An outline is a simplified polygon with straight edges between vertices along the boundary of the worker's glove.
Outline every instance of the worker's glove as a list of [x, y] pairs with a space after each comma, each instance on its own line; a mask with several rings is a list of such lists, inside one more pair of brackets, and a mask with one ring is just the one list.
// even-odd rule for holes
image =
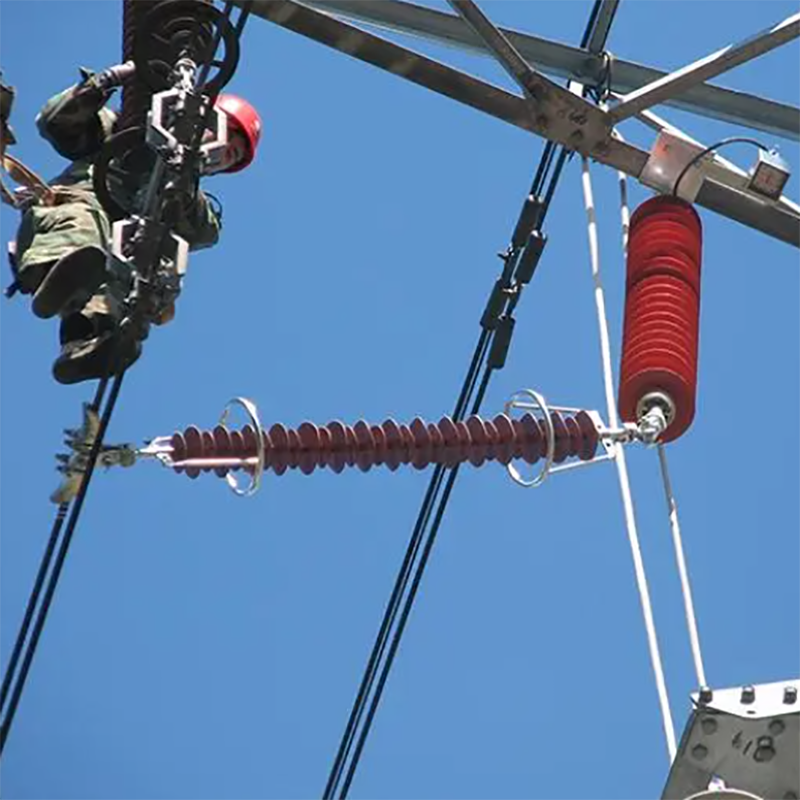
[[117, 87], [135, 73], [135, 65], [133, 61], [129, 61], [122, 64], [118, 64], [108, 68], [99, 73], [85, 76], [85, 87], [95, 89], [105, 93], [110, 92]]
[[152, 321], [154, 325], [160, 326], [169, 323], [175, 316], [175, 303], [172, 301], [158, 313]]

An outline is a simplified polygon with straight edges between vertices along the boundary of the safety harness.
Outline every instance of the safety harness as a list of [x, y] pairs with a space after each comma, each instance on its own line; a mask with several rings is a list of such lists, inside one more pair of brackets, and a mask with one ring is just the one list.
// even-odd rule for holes
[[[58, 190], [53, 188], [37, 174], [18, 159], [4, 152], [2, 159], [2, 171], [13, 181], [20, 185], [15, 189], [10, 191], [0, 177], [0, 199], [5, 204], [22, 211], [34, 204], [49, 206], [56, 205], [62, 199]], [[8, 244], [8, 258], [14, 281], [4, 291], [5, 297], [10, 298], [21, 288], [18, 275], [16, 256], [16, 241], [11, 240]]]

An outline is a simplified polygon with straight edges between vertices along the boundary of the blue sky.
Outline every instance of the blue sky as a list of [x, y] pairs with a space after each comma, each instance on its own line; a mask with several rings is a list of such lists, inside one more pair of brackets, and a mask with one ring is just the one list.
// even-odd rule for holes
[[[4, 757], [3, 794], [17, 798], [306, 798], [320, 795], [430, 474], [412, 471], [269, 476], [256, 499], [238, 500], [213, 476], [193, 482], [150, 463], [96, 474]], [[230, 88], [258, 105], [266, 125], [258, 160], [247, 173], [208, 181], [225, 205], [224, 232], [218, 248], [193, 255], [175, 321], [151, 334], [140, 362], [128, 373], [108, 439], [137, 442], [193, 424], [212, 427], [228, 398], [243, 394], [257, 402], [264, 424], [426, 418], [450, 414], [479, 331], [478, 322], [543, 145], [534, 137], [254, 18], [246, 29], [240, 66]], [[536, 492], [516, 488], [498, 465], [462, 470], [351, 794], [363, 798], [503, 797], [636, 798], [660, 793], [668, 765], [614, 468], [602, 465], [554, 478]], [[796, 250], [703, 210], [704, 242], [698, 411], [692, 429], [669, 449], [709, 681], [719, 687], [786, 679], [798, 673], [798, 258]], [[2, 526], [0, 663], [5, 666], [55, 510], [46, 499], [57, 482], [53, 455], [93, 387], [58, 387], [49, 375], [57, 350], [57, 325], [33, 318], [23, 297], [0, 306]], [[550, 244], [520, 307], [507, 367], [493, 380], [483, 411], [492, 416], [516, 388], [535, 387], [556, 403], [603, 410], [604, 404], [578, 160], [567, 167], [546, 223]], [[16, 155], [47, 177], [65, 165], [35, 133], [33, 115], [49, 96], [76, 79], [79, 64], [99, 69], [120, 60], [120, 1], [11, 2], [0, 3], [2, 68], [15, 89]], [[796, 2], [623, 2], [607, 45], [617, 56], [671, 70], [795, 13]], [[673, 712], [680, 733], [695, 683], [655, 452], [630, 448], [628, 460]], [[593, 168], [615, 369], [618, 373], [624, 269], [620, 250], [616, 175]], [[572, 44], [580, 40], [591, 2], [493, 2], [484, 6], [496, 21]], [[786, 102], [800, 102], [796, 42], [726, 75], [721, 84]], [[749, 131], [661, 108], [663, 115], [705, 143]], [[416, 48], [506, 86], [505, 76], [488, 60], [417, 43]], [[779, 146], [795, 171], [786, 193], [797, 200], [798, 144], [757, 136]], [[649, 149], [654, 134], [630, 122], [622, 129], [630, 140]], [[737, 145], [724, 153], [745, 167], [754, 161], [753, 149]], [[2, 208], [2, 239], [13, 237], [17, 219]], [[649, 195], [631, 184], [633, 207]]]

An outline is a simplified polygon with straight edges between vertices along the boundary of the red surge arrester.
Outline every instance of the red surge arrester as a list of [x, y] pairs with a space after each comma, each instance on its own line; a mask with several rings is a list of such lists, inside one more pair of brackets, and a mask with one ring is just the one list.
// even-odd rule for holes
[[689, 203], [673, 196], [657, 196], [643, 203], [631, 216], [627, 260], [626, 296], [619, 392], [619, 414], [625, 422], [637, 422], [637, 406], [644, 395], [659, 391], [671, 399], [675, 408], [675, 417], [660, 438], [663, 443], [676, 439], [689, 427], [694, 417], [697, 378], [702, 228], [698, 214]]
[[[318, 468], [328, 467], [339, 474], [345, 467], [358, 466], [363, 472], [382, 464], [394, 471], [402, 464], [410, 464], [420, 470], [433, 463], [451, 466], [468, 461], [477, 467], [490, 460], [506, 464], [518, 457], [531, 464], [544, 457], [547, 451], [547, 431], [544, 422], [528, 413], [515, 420], [501, 413], [489, 421], [473, 415], [461, 423], [444, 416], [438, 423], [427, 423], [418, 417], [409, 425], [399, 424], [389, 418], [380, 425], [370, 425], [362, 420], [351, 426], [335, 421], [323, 426], [305, 422], [295, 429], [276, 424], [261, 432], [265, 451], [265, 467], [280, 475], [288, 469], [299, 469], [308, 475]], [[239, 466], [213, 464], [213, 459], [240, 459], [255, 458], [257, 454], [257, 434], [251, 425], [232, 431], [221, 425], [209, 431], [192, 426], [171, 436], [173, 466], [193, 479], [203, 471], [213, 471], [221, 477]], [[550, 414], [555, 434], [554, 461], [558, 463], [571, 456], [590, 461], [596, 452], [599, 437], [594, 422], [588, 413], [581, 411], [573, 416], [563, 416], [555, 411]], [[185, 463], [196, 459], [209, 460], [207, 464]]]

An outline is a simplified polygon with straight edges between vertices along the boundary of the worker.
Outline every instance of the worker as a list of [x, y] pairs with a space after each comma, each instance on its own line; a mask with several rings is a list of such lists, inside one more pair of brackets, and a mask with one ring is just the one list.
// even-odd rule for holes
[[[111, 231], [110, 222], [92, 187], [92, 168], [116, 121], [116, 114], [105, 106], [115, 89], [135, 71], [131, 61], [94, 74], [82, 68], [82, 81], [50, 99], [36, 118], [37, 129], [58, 153], [73, 163], [49, 185], [50, 195], [33, 198], [24, 211], [11, 260], [15, 278], [12, 290], [32, 295], [32, 312], [40, 318], [61, 317], [60, 334], [61, 351], [53, 366], [54, 378], [65, 385], [106, 376], [110, 369], [125, 369], [138, 359], [142, 345], [131, 337], [115, 336], [122, 316], [121, 299], [107, 281], [106, 253]], [[215, 106], [226, 114], [228, 143], [220, 162], [210, 171], [230, 173], [245, 169], [253, 160], [261, 133], [261, 120], [252, 105], [233, 95], [219, 95]], [[201, 190], [173, 230], [187, 241], [191, 250], [216, 245], [220, 229], [220, 215]], [[175, 313], [171, 306], [156, 324], [168, 322]], [[145, 185], [150, 175], [141, 175], [141, 186]]]

